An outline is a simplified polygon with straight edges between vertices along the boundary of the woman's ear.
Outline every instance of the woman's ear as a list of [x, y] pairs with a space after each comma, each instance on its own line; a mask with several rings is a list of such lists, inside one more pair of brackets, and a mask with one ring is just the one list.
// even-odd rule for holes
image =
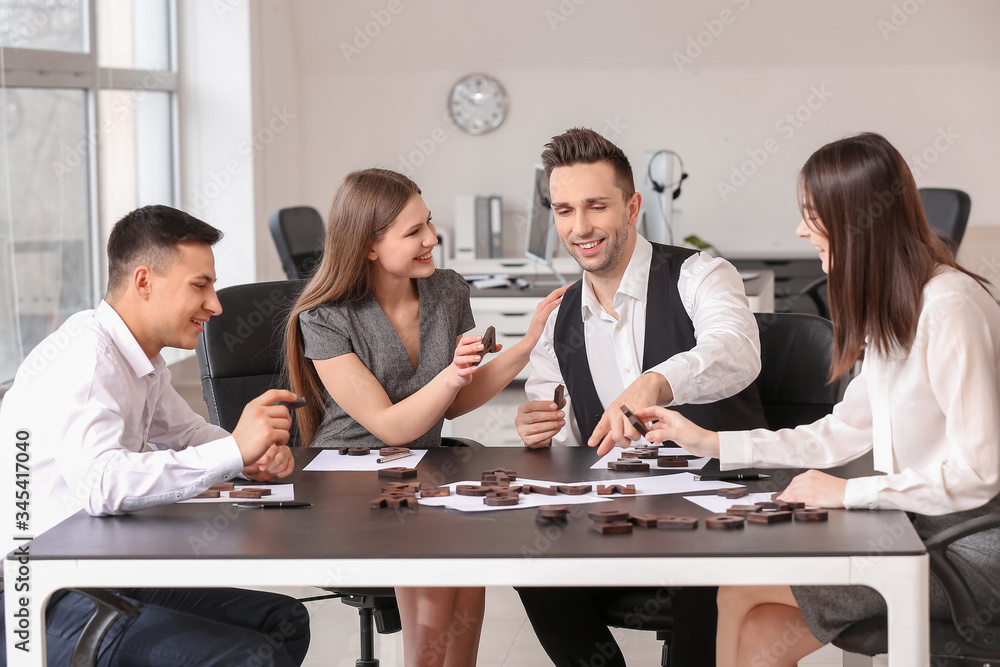
[[377, 259], [377, 254], [375, 250], [374, 246], [372, 246], [368, 254], [368, 259], [373, 261]]

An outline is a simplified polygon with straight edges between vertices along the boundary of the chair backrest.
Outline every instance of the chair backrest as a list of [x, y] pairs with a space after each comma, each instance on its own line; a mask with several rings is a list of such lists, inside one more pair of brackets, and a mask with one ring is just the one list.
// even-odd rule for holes
[[922, 188], [918, 190], [926, 218], [932, 227], [943, 237], [953, 243], [955, 251], [960, 244], [966, 229], [971, 209], [971, 199], [968, 194], [961, 190], [945, 188]]
[[270, 215], [268, 225], [287, 277], [292, 280], [308, 278], [318, 264], [323, 252], [325, 229], [321, 215], [316, 209], [305, 206], [278, 209]]
[[827, 380], [833, 349], [833, 327], [830, 321], [814, 315], [795, 313], [755, 313], [760, 336], [762, 369], [756, 381], [769, 427], [774, 430], [810, 423], [830, 413], [842, 396], [843, 379], [828, 385]]
[[[211, 422], [232, 431], [238, 422], [246, 404], [270, 388], [288, 386], [283, 374], [284, 337], [289, 313], [305, 281], [294, 280], [238, 285], [219, 290], [218, 297], [223, 309], [222, 314], [211, 318], [206, 324], [197, 351], [204, 399], [207, 403]], [[298, 437], [294, 427], [290, 445], [298, 444]]]

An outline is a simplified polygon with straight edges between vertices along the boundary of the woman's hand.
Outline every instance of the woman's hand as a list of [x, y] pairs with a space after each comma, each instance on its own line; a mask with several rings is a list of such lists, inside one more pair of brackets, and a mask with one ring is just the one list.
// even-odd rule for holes
[[482, 336], [476, 335], [470, 335], [461, 337], [457, 345], [452, 364], [440, 372], [448, 385], [457, 391], [470, 383], [473, 375], [478, 368], [477, 364], [482, 361], [482, 351], [484, 347], [482, 343]]
[[697, 426], [676, 411], [657, 406], [651, 406], [634, 411], [634, 414], [646, 424], [652, 421], [653, 423], [645, 437], [650, 443], [661, 443], [670, 440], [696, 456], [719, 458], [719, 434]]
[[781, 494], [778, 499], [787, 502], [800, 502], [810, 506], [829, 508], [843, 508], [846, 489], [847, 480], [843, 479], [815, 470], [810, 470], [795, 477]]
[[538, 342], [550, 314], [561, 302], [561, 298], [570, 285], [565, 285], [553, 291], [548, 295], [539, 303], [526, 333], [523, 339], [531, 349]]

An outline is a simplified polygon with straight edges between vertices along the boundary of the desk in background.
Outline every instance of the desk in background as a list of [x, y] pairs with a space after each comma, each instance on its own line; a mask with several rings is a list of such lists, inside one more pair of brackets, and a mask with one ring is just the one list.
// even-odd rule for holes
[[[595, 586], [663, 586], [781, 584], [859, 584], [871, 586], [885, 596], [889, 611], [890, 667], [919, 667], [928, 664], [928, 559], [924, 547], [903, 512], [832, 511], [828, 524], [749, 525], [743, 531], [714, 531], [703, 528], [707, 512], [678, 496], [642, 496], [582, 507], [565, 528], [536, 525], [534, 509], [469, 514], [427, 507], [416, 510], [370, 510], [368, 502], [378, 495], [382, 482], [374, 473], [302, 472], [317, 450], [297, 451], [297, 469], [291, 478], [298, 499], [316, 503], [311, 509], [237, 510], [229, 504], [187, 504], [160, 506], [124, 516], [95, 518], [80, 512], [30, 543], [31, 653], [15, 650], [12, 618], [18, 595], [6, 595], [8, 663], [13, 667], [44, 664], [41, 649], [44, 604], [53, 591], [67, 587], [299, 586], [352, 587], [381, 586]], [[535, 451], [522, 448], [441, 448], [430, 451], [418, 466], [421, 483], [436, 484], [479, 478], [481, 471], [505, 465], [524, 476], [557, 481], [616, 479], [632, 475], [590, 469], [597, 452], [582, 447]], [[617, 507], [635, 513], [668, 513], [699, 517], [703, 524], [693, 533], [638, 529], [630, 536], [601, 536], [590, 529], [585, 509]], [[778, 490], [794, 472], [780, 471], [773, 482], [752, 482], [752, 490]], [[18, 562], [5, 562], [6, 581], [18, 578]], [[853, 464], [870, 469], [870, 460]]]

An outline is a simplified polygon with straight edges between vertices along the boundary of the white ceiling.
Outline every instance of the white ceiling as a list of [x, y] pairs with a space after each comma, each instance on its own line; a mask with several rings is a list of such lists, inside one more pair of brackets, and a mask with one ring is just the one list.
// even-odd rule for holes
[[[996, 0], [694, 0], [350, 0], [289, 0], [298, 65], [306, 72], [440, 70], [535, 68], [675, 68], [674, 53], [683, 53], [693, 38], [708, 44], [691, 67], [751, 67], [954, 64], [959, 63], [1000, 63], [1000, 3]], [[340, 44], [350, 44], [366, 25], [376, 36], [348, 63]], [[727, 26], [718, 20], [722, 11], [729, 11]], [[709, 39], [707, 22], [720, 34]], [[388, 11], [390, 4], [399, 11], [394, 15]], [[373, 23], [380, 16], [386, 26]]]

